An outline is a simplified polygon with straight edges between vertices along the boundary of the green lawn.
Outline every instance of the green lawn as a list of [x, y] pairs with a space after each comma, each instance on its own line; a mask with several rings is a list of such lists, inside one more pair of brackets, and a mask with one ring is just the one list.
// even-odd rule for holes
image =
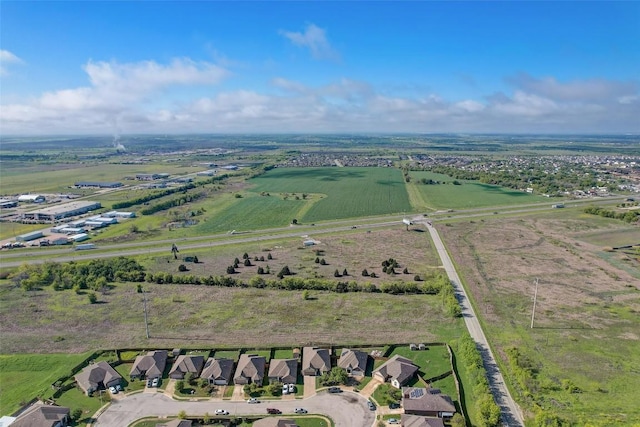
[[279, 349], [274, 351], [274, 359], [289, 359], [293, 358], [293, 349]]
[[237, 361], [239, 357], [239, 353], [238, 350], [215, 350], [213, 353], [212, 357], [219, 359], [225, 358]]
[[427, 350], [418, 350], [414, 351], [410, 350], [408, 346], [403, 346], [397, 347], [392, 351], [391, 356], [398, 354], [411, 360], [418, 366], [419, 366], [423, 376], [426, 379], [434, 377], [444, 373], [452, 369], [449, 358], [449, 354], [445, 346], [437, 345], [429, 346]]
[[51, 386], [57, 379], [70, 374], [72, 367], [78, 365], [88, 357], [89, 353], [81, 354], [22, 354], [0, 355], [0, 382], [2, 391], [0, 395], [0, 406], [2, 414], [10, 414], [19, 408], [21, 404], [36, 396], [51, 396], [52, 392]]
[[83, 409], [83, 419], [88, 419], [101, 407], [110, 401], [110, 394], [108, 391], [96, 392], [92, 397], [88, 397], [84, 392], [77, 387], [75, 387], [63, 393], [60, 397], [56, 399], [56, 403], [61, 406], [68, 407], [72, 411], [77, 408]]
[[[469, 209], [482, 207], [514, 205], [547, 201], [550, 199], [541, 196], [529, 194], [525, 192], [473, 181], [466, 181], [460, 180], [461, 185], [452, 185], [454, 179], [445, 175], [422, 171], [412, 171], [410, 174], [412, 178], [412, 183], [421, 195], [425, 205], [432, 209]], [[424, 178], [442, 182], [446, 182], [446, 184], [425, 185], [418, 182]]]

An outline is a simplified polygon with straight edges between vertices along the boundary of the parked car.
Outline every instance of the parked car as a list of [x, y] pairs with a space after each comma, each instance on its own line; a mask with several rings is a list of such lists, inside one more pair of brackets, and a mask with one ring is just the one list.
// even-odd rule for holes
[[118, 391], [114, 386], [110, 386], [112, 387], [109, 387], [109, 391], [113, 394], [117, 394], [118, 392]]
[[253, 397], [247, 400], [247, 403], [252, 404], [256, 404], [261, 402], [257, 399], [258, 398]]
[[119, 384], [118, 383], [115, 387], [118, 392], [121, 391], [123, 391], [123, 389], [121, 385]]
[[157, 377], [152, 380], [152, 387], [159, 387], [160, 383], [160, 378], [157, 378]]
[[229, 412], [225, 410], [221, 409], [216, 409], [214, 413], [216, 415], [229, 415]]
[[274, 408], [267, 408], [267, 413], [270, 414], [281, 414], [282, 412], [281, 410]]
[[329, 393], [341, 393], [342, 391], [343, 390], [338, 387], [329, 387], [328, 390]]
[[283, 384], [282, 389], [282, 394], [284, 395], [289, 394], [288, 384], [287, 386], [287, 384]]
[[372, 411], [375, 411], [376, 409], [376, 407], [374, 403], [370, 401], [368, 401], [367, 404], [368, 404], [368, 408]]
[[392, 409], [396, 409], [400, 408], [401, 405], [397, 402], [393, 402], [389, 404], [389, 408]]
[[299, 414], [306, 414], [308, 411], [306, 409], [302, 408], [295, 408], [294, 411], [294, 413]]
[[288, 391], [290, 394], [295, 393], [295, 384], [288, 384]]
[[152, 387], [153, 385], [153, 381], [152, 379], [148, 379], [147, 382], [147, 387]]
[[390, 424], [399, 424], [399, 420], [395, 418], [391, 418], [386, 421]]

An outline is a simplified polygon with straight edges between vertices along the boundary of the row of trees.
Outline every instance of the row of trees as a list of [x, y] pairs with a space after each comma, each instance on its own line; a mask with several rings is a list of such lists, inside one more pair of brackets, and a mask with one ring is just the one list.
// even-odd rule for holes
[[12, 282], [26, 290], [31, 290], [51, 286], [56, 290], [71, 289], [90, 289], [101, 291], [107, 288], [110, 282], [119, 281], [142, 282], [146, 277], [143, 266], [133, 259], [124, 257], [93, 260], [87, 263], [77, 263], [73, 262], [63, 263], [56, 263], [48, 262], [43, 264], [21, 265], [11, 276]]
[[594, 207], [588, 207], [584, 209], [584, 212], [589, 214], [601, 216], [603, 217], [621, 220], [630, 223], [638, 221], [640, 217], [640, 210], [629, 210], [625, 212], [619, 212], [601, 207]]
[[167, 200], [161, 202], [148, 207], [143, 208], [140, 212], [143, 215], [150, 215], [160, 211], [166, 210], [175, 207], [181, 206], [204, 197], [206, 193], [202, 192], [199, 192], [194, 194], [188, 193], [176, 198]]

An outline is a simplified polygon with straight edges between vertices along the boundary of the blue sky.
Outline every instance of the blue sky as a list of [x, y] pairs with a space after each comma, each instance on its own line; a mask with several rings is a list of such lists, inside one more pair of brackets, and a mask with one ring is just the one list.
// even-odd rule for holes
[[640, 133], [640, 2], [464, 2], [266, 1], [244, 2], [200, 1], [191, 2], [1, 1], [0, 6], [0, 127], [2, 134], [69, 134], [331, 132], [427, 132]]

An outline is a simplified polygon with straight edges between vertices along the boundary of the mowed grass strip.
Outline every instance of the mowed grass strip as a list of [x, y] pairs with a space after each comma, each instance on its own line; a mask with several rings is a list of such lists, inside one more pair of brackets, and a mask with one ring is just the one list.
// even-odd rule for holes
[[[86, 359], [90, 355], [84, 354], [6, 354], [0, 355], [0, 413], [9, 414], [18, 409], [22, 403], [33, 397], [47, 395], [52, 393], [51, 384], [60, 378], [71, 373], [71, 369]], [[5, 342], [2, 347], [4, 351], [10, 351]], [[32, 349], [37, 350], [39, 346], [35, 345]]]
[[412, 209], [405, 187], [401, 171], [394, 168], [366, 168], [348, 167], [346, 168], [283, 168], [275, 169], [249, 181], [254, 186], [250, 189], [258, 193], [267, 192], [271, 194], [290, 193], [324, 194], [326, 197], [314, 203], [301, 220], [308, 222], [387, 214], [411, 211]]
[[[426, 171], [413, 171], [409, 173], [412, 178], [412, 185], [417, 187], [428, 206], [433, 209], [467, 209], [494, 206], [505, 206], [540, 202], [550, 200], [541, 196], [533, 195], [526, 192], [478, 182], [459, 180], [460, 185], [453, 185], [454, 178], [442, 174], [438, 174]], [[427, 185], [419, 182], [422, 178], [447, 183]]]

